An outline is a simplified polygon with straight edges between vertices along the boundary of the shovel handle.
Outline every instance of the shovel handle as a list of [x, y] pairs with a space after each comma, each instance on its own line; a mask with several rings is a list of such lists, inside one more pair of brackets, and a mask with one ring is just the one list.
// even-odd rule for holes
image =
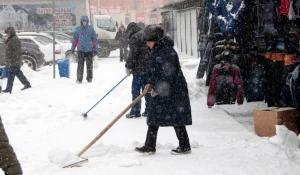
[[124, 109], [112, 122], [111, 120], [111, 123], [104, 128], [93, 140], [84, 148], [83, 149], [78, 155], [79, 157], [83, 154], [96, 142], [113, 126], [124, 114], [138, 102], [140, 101], [142, 97], [146, 95], [146, 94], [150, 91], [144, 90], [142, 94], [138, 96], [135, 100]]

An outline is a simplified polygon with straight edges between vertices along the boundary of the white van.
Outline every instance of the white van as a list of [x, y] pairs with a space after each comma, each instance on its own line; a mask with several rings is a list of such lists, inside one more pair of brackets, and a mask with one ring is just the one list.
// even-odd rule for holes
[[116, 33], [118, 32], [118, 26], [117, 24], [110, 15], [93, 15], [93, 17], [92, 24], [97, 35], [99, 45], [100, 53], [101, 57], [107, 57], [109, 56], [111, 51], [114, 50], [118, 49], [118, 44], [115, 40]]

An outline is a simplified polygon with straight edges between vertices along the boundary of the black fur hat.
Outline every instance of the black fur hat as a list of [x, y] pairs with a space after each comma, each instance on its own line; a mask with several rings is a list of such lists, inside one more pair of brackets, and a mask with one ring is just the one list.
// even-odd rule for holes
[[164, 32], [163, 28], [159, 25], [149, 25], [145, 27], [144, 32], [144, 37], [145, 41], [157, 41], [161, 39], [163, 36], [164, 38]]

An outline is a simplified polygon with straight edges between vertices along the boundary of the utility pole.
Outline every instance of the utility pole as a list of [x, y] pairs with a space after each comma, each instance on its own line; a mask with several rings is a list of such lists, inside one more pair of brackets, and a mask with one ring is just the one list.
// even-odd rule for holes
[[55, 0], [53, 0], [53, 79], [55, 79], [55, 67], [56, 65], [55, 62], [56, 64], [55, 59]]
[[97, 13], [98, 15], [101, 14], [100, 7], [100, 0], [98, 0], [97, 7]]

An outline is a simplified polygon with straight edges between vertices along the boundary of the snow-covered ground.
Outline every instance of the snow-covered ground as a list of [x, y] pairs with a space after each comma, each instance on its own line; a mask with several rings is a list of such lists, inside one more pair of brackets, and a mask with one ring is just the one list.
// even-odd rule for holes
[[[170, 150], [178, 145], [173, 127], [160, 128], [157, 143], [157, 153], [153, 155], [142, 155], [134, 151], [134, 147], [143, 145], [147, 131], [146, 118], [128, 119], [123, 117], [97, 142], [82, 156], [89, 159], [88, 163], [76, 168], [61, 168], [60, 164], [66, 153], [77, 154], [105, 127], [131, 102], [131, 83], [132, 77], [127, 78], [88, 114], [88, 118], [84, 119], [82, 115], [125, 76], [124, 62], [120, 62], [116, 51], [108, 58], [99, 59], [99, 68], [94, 71], [93, 83], [88, 83], [84, 80], [83, 84], [76, 84], [76, 64], [71, 64], [71, 78], [52, 78], [52, 67], [45, 67], [37, 72], [33, 72], [26, 68], [22, 68], [32, 84], [33, 88], [25, 91], [19, 91], [23, 87], [16, 78], [12, 94], [0, 94], [0, 113], [7, 133], [21, 163], [25, 175], [97, 175], [101, 174], [108, 175], [206, 175], [300, 175], [300, 159], [299, 138], [278, 126], [280, 134], [271, 139], [257, 137], [253, 131], [248, 129], [226, 113], [219, 107], [207, 108], [204, 81], [195, 79], [198, 60], [182, 61], [182, 67], [188, 83], [193, 115], [193, 125], [187, 127], [188, 132], [192, 146], [192, 154], [175, 156], [170, 154]], [[242, 110], [238, 106], [234, 105], [228, 109], [235, 111]]]

